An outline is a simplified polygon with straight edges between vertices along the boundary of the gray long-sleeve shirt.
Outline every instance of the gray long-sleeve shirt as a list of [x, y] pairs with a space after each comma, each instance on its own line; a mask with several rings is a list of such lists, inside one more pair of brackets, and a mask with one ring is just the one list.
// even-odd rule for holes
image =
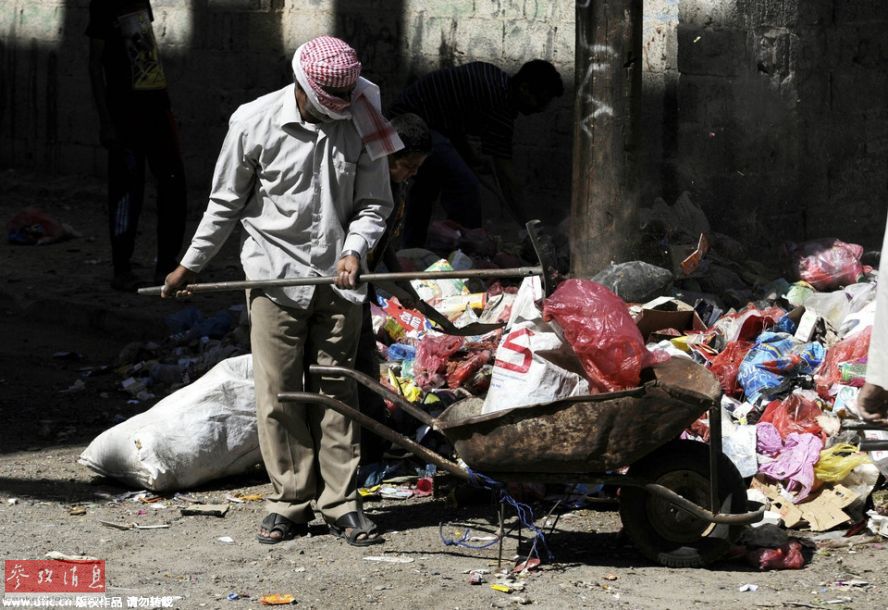
[[[209, 203], [181, 265], [198, 273], [218, 251], [239, 220], [243, 227], [241, 260], [247, 280], [332, 275], [341, 252], [353, 249], [363, 255], [375, 245], [385, 229], [385, 219], [393, 207], [386, 158], [370, 161], [351, 119], [315, 124], [302, 121], [291, 85], [239, 107], [230, 120], [229, 129], [217, 161]], [[307, 307], [315, 288], [308, 286], [265, 290], [270, 299], [284, 306]], [[354, 290], [338, 290], [345, 298], [355, 303], [364, 300], [366, 284]]]

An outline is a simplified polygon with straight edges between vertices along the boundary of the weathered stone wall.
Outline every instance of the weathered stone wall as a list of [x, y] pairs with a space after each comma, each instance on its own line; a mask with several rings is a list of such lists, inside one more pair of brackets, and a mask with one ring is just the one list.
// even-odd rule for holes
[[677, 185], [691, 190], [716, 227], [766, 248], [788, 238], [836, 236], [879, 248], [888, 202], [888, 43], [888, 3], [877, 0], [792, 0], [779, 2], [698, 0], [681, 2], [677, 31], [679, 81], [678, 100], [678, 131], [675, 150], [666, 154], [675, 160]]
[[[799, 238], [832, 234], [878, 246], [888, 199], [888, 77], [886, 73], [888, 3], [877, 0], [647, 0], [644, 7], [643, 204], [662, 194], [670, 202], [685, 189], [704, 207], [716, 228], [766, 248], [787, 236]], [[535, 56], [553, 61], [563, 74], [568, 92], [545, 115], [519, 118], [515, 160], [528, 185], [527, 196], [552, 221], [568, 214], [573, 110], [575, 1], [561, 0], [154, 0], [155, 26], [181, 132], [190, 187], [204, 194], [229, 115], [240, 104], [290, 81], [289, 56], [298, 43], [320, 33], [335, 32], [360, 50], [368, 76], [381, 84], [386, 101], [401, 87], [431, 70], [476, 59], [491, 61], [511, 70]], [[98, 142], [87, 72], [87, 0], [0, 0], [0, 165], [97, 176], [104, 173], [105, 155]], [[196, 194], [191, 206], [202, 209], [204, 200]]]

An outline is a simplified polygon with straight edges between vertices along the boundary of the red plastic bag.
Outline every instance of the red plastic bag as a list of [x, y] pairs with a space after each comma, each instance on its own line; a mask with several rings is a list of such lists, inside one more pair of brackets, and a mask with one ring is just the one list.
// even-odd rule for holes
[[841, 373], [839, 365], [846, 362], [856, 362], [867, 357], [872, 333], [872, 326], [837, 343], [832, 347], [828, 349], [825, 357], [815, 376], [815, 381], [818, 394], [825, 400], [831, 400], [829, 393], [830, 388], [841, 380]]
[[591, 387], [601, 392], [609, 392], [638, 386], [642, 369], [669, 358], [665, 352], [652, 353], [646, 349], [642, 335], [629, 313], [623, 300], [602, 285], [589, 280], [571, 279], [561, 283], [552, 296], [544, 301], [544, 320], [549, 321], [554, 320], [561, 328], [564, 338], [571, 346], [581, 361]]
[[738, 384], [737, 379], [740, 365], [746, 355], [755, 344], [748, 341], [736, 341], [730, 343], [711, 361], [710, 368], [711, 372], [716, 375], [725, 394], [729, 396], [738, 397], [742, 394], [743, 390]]
[[849, 244], [834, 238], [824, 238], [797, 244], [788, 243], [787, 248], [792, 259], [793, 271], [797, 273], [799, 279], [806, 281], [822, 292], [857, 282], [859, 278], [864, 272], [864, 268], [860, 261], [863, 251], [862, 245]]
[[772, 423], [776, 427], [782, 438], [786, 439], [790, 433], [809, 433], [823, 437], [822, 429], [815, 419], [822, 414], [822, 410], [815, 401], [798, 393], [794, 393], [782, 400], [775, 400], [768, 404], [759, 421]]
[[758, 548], [748, 551], [746, 557], [750, 565], [761, 571], [796, 569], [802, 569], [805, 565], [805, 560], [802, 550], [802, 544], [796, 540], [790, 540], [789, 542], [777, 548]]
[[480, 370], [483, 365], [488, 363], [491, 359], [491, 352], [486, 350], [477, 352], [455, 366], [453, 371], [447, 375], [447, 386], [452, 389], [461, 387]]

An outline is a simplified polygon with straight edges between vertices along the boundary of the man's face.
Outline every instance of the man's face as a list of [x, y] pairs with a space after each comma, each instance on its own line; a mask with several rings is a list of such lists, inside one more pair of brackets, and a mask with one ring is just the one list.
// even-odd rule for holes
[[[312, 123], [327, 122], [331, 120], [328, 116], [316, 109], [300, 85], [296, 82], [295, 91], [295, 95], [298, 108], [304, 120]], [[350, 100], [351, 93], [354, 88], [354, 84], [353, 86], [340, 88], [328, 87], [321, 87], [327, 94], [344, 100]]]
[[390, 158], [389, 171], [390, 169], [390, 181], [396, 183], [403, 183], [415, 175], [420, 167], [427, 157], [427, 155], [420, 153], [409, 153], [394, 159]]

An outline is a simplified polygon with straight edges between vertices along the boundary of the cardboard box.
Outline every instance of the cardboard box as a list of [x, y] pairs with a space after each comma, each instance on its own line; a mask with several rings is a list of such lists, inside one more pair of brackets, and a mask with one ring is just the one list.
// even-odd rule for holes
[[692, 307], [676, 299], [668, 297], [662, 297], [641, 306], [641, 312], [635, 321], [646, 342], [657, 341], [675, 336], [668, 333], [658, 336], [656, 332], [666, 329], [675, 329], [682, 332], [692, 331], [701, 332], [707, 330], [705, 325]]

